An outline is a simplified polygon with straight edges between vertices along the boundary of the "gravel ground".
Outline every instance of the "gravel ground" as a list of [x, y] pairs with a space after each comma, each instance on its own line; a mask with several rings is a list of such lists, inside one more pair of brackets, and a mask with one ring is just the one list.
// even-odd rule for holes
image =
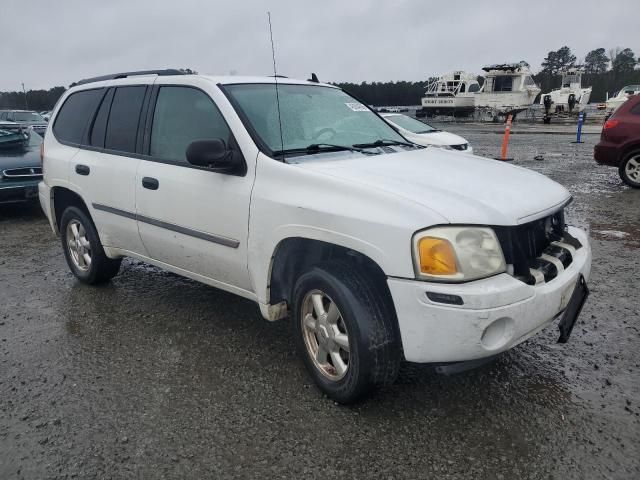
[[[572, 144], [569, 135], [513, 134], [509, 151], [517, 164], [543, 172], [568, 187], [576, 199], [568, 209], [569, 222], [589, 230], [593, 239], [594, 263], [590, 286], [592, 293], [568, 345], [556, 345], [557, 330], [553, 327], [481, 368], [449, 377], [436, 374], [430, 367], [406, 366], [395, 386], [383, 390], [364, 403], [350, 407], [337, 406], [314, 387], [294, 353], [287, 322], [265, 323], [251, 302], [136, 262], [125, 260], [120, 276], [99, 289], [78, 284], [68, 271], [59, 245], [38, 208], [0, 207], [0, 478], [391, 478], [580, 479], [589, 478], [640, 479], [640, 309], [638, 287], [640, 236], [640, 192], [622, 186], [614, 169], [596, 166], [591, 157], [596, 135], [586, 135], [584, 144]], [[467, 137], [480, 155], [498, 155], [501, 136], [455, 125], [447, 127]]]

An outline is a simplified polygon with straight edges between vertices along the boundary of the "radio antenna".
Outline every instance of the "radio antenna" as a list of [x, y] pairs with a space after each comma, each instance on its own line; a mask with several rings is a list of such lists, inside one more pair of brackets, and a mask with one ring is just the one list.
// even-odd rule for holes
[[275, 83], [276, 97], [278, 117], [279, 129], [281, 144], [282, 160], [284, 163], [284, 145], [282, 129], [281, 114], [279, 100], [278, 80], [278, 76], [276, 66], [275, 52], [272, 29], [271, 16], [270, 12], [267, 12], [268, 18], [270, 37], [272, 53], [273, 65], [274, 77]]

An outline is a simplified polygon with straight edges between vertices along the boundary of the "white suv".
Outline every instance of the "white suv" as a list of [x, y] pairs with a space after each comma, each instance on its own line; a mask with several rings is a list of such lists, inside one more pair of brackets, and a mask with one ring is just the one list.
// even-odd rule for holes
[[256, 301], [265, 319], [292, 318], [297, 346], [313, 379], [326, 394], [340, 403], [352, 402], [378, 385], [393, 383], [401, 362], [460, 362], [488, 357], [513, 347], [560, 317], [561, 341], [566, 341], [588, 292], [585, 282], [590, 270], [591, 252], [585, 232], [565, 225], [563, 210], [571, 198], [566, 189], [538, 173], [500, 162], [410, 143], [370, 109], [335, 86], [283, 78], [209, 77], [166, 70], [113, 75], [82, 81], [65, 93], [52, 115], [43, 147], [44, 180], [39, 186], [40, 201], [54, 231], [60, 235], [68, 265], [77, 279], [90, 284], [107, 281], [117, 274], [122, 257], [129, 256]]

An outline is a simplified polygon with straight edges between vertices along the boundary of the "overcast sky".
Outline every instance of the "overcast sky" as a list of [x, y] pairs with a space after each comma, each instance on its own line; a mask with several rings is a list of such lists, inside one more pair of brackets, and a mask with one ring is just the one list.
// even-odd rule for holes
[[272, 65], [266, 10], [272, 12], [278, 74], [307, 79], [312, 71], [317, 73], [321, 81], [355, 81], [423, 80], [458, 68], [479, 74], [483, 65], [497, 62], [527, 60], [536, 72], [548, 51], [567, 44], [580, 59], [592, 48], [629, 47], [640, 54], [639, 0], [581, 1], [513, 1], [327, 0], [265, 1], [165, 0], [0, 0], [0, 90], [18, 90], [22, 81], [28, 89], [48, 88], [58, 85], [66, 86], [79, 79], [114, 72], [155, 68], [188, 67], [206, 74], [272, 75]]

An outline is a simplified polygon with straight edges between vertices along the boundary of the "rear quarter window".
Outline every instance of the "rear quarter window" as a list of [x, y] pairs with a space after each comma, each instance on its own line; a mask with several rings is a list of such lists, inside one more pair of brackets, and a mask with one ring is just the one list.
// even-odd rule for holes
[[114, 89], [110, 89], [104, 97], [96, 115], [90, 136], [90, 145], [95, 147], [104, 148], [106, 127], [109, 114], [114, 94]]
[[74, 93], [69, 96], [61, 107], [57, 115], [53, 130], [54, 135], [59, 141], [77, 144], [81, 144], [83, 139], [84, 133], [91, 118], [92, 118], [105, 89], [94, 89], [92, 90], [86, 90]]

